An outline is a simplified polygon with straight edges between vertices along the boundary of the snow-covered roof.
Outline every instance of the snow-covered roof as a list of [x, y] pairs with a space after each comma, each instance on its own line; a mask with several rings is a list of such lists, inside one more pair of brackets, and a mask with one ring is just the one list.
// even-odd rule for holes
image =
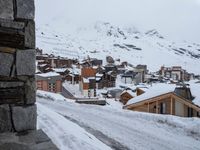
[[69, 68], [54, 68], [52, 69], [56, 72], [64, 72]]
[[136, 96], [136, 93], [131, 90], [124, 90], [121, 95], [127, 92], [129, 94], [134, 97]]
[[93, 69], [98, 69], [98, 66], [93, 66]]
[[89, 79], [87, 78], [83, 78], [83, 82], [85, 83], [89, 83]]
[[191, 80], [190, 85], [190, 87], [192, 95], [193, 96], [195, 97], [193, 101], [193, 103], [199, 106], [200, 106], [200, 84], [198, 83], [192, 82]]
[[81, 70], [78, 68], [72, 67], [74, 68], [71, 68], [67, 69], [71, 72], [70, 73], [77, 75], [80, 75]]
[[55, 72], [47, 72], [49, 73], [45, 73], [37, 74], [37, 76], [46, 77], [60, 76], [61, 75]]
[[97, 73], [96, 76], [98, 77], [102, 77], [103, 75], [104, 74]]
[[96, 81], [100, 81], [101, 79], [101, 77], [96, 77]]
[[175, 88], [175, 85], [165, 84], [159, 84], [157, 85], [156, 85], [150, 88], [145, 93], [141, 95], [131, 99], [131, 100], [128, 101], [127, 105], [133, 104], [144, 100], [158, 96], [166, 93], [173, 92]]
[[43, 67], [47, 65], [48, 64], [40, 64], [37, 66]]

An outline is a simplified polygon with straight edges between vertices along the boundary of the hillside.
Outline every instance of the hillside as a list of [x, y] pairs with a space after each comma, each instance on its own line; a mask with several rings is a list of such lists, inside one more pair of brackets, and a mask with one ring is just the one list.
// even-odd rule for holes
[[65, 35], [52, 30], [47, 26], [43, 29], [37, 28], [37, 46], [42, 49], [47, 53], [53, 53], [53, 54], [71, 58], [77, 58], [82, 59], [88, 56], [97, 58], [105, 60], [106, 56], [110, 55], [116, 59], [120, 59], [122, 61], [127, 61], [133, 65], [140, 64], [147, 64], [150, 71], [155, 71], [159, 69], [161, 65], [169, 66], [174, 65], [181, 65], [185, 69], [191, 72], [199, 74], [200, 70], [196, 68], [196, 64], [200, 64], [200, 45], [195, 43], [181, 42], [177, 43], [167, 40], [164, 36], [159, 34], [157, 30], [151, 30], [144, 33], [139, 31], [133, 27], [125, 28], [121, 28], [108, 23], [98, 22], [90, 27], [82, 27], [78, 29], [74, 34]]
[[55, 2], [53, 0], [49, 1], [45, 0], [42, 1], [36, 0], [36, 13], [37, 35], [37, 47], [42, 48], [47, 53], [74, 58], [82, 59], [88, 56], [104, 59], [107, 55], [111, 55], [116, 59], [120, 58], [121, 61], [127, 61], [133, 65], [140, 64], [147, 64], [150, 71], [157, 71], [161, 65], [169, 66], [174, 65], [180, 65], [185, 69], [196, 74], [200, 74], [200, 70], [196, 66], [200, 64], [200, 45], [198, 40], [200, 34], [198, 28], [200, 24], [200, 20], [194, 16], [200, 13], [200, 6], [197, 0], [175, 0], [164, 1], [156, 0], [149, 2], [143, 0], [139, 2], [135, 0], [133, 1], [127, 0], [126, 2], [109, 0], [110, 1], [87, 0], [83, 2], [79, 0], [74, 1], [64, 0], [59, 0], [56, 5], [60, 9], [55, 9]]

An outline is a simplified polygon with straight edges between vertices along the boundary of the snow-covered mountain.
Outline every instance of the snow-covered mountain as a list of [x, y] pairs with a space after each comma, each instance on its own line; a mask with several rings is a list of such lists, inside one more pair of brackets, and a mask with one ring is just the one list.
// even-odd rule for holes
[[[42, 48], [47, 53], [52, 53], [56, 55], [72, 58], [77, 58], [82, 59], [88, 56], [105, 60], [106, 56], [109, 55], [121, 61], [127, 61], [133, 65], [142, 64], [147, 64], [150, 71], [157, 71], [161, 65], [169, 66], [174, 65], [181, 65], [185, 69], [196, 74], [200, 74], [200, 69], [197, 67], [200, 63], [200, 44], [195, 42], [177, 41], [170, 40], [169, 35], [160, 34], [157, 29], [150, 29], [148, 30], [140, 29], [130, 24], [123, 24], [115, 23], [112, 21], [95, 21], [85, 20], [86, 23], [78, 24], [74, 25], [74, 23], [70, 22], [68, 11], [66, 9], [70, 6], [66, 6], [67, 3], [71, 3], [67, 0], [59, 0], [60, 3], [55, 4], [60, 8], [54, 12], [54, 16], [45, 17], [37, 14], [36, 22], [37, 24], [37, 47]], [[45, 0], [43, 1], [37, 1], [36, 6], [38, 12], [42, 13], [42, 10]], [[48, 10], [52, 8], [53, 0], [49, 1], [49, 8], [44, 8]], [[177, 0], [176, 0], [175, 4], [181, 3]], [[156, 1], [150, 5], [155, 5]], [[74, 13], [79, 13], [76, 9]], [[188, 33], [189, 28], [187, 28]]]

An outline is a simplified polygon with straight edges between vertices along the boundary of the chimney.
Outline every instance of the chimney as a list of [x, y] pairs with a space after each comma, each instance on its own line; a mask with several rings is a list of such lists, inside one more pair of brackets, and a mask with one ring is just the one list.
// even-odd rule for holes
[[189, 85], [190, 84], [177, 84], [177, 85], [174, 91], [177, 95], [182, 97], [188, 100], [192, 101], [194, 98], [191, 93], [191, 91]]

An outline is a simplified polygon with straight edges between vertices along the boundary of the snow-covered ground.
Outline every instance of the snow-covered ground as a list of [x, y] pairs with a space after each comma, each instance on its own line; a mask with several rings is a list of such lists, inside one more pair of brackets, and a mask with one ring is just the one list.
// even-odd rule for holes
[[74, 97], [82, 98], [83, 96], [83, 95], [79, 89], [80, 89], [79, 86], [79, 84], [72, 84], [66, 81], [63, 83], [63, 87], [67, 90], [72, 94], [74, 95]]
[[[182, 118], [174, 116], [150, 114], [129, 111], [121, 109], [119, 102], [112, 101], [109, 105], [103, 106], [83, 105], [77, 104], [64, 98], [58, 94], [51, 93], [49, 97], [47, 92], [38, 91], [39, 97], [37, 98], [38, 112], [38, 127], [44, 130], [58, 147], [62, 150], [97, 149], [110, 149], [108, 148], [118, 149], [112, 145], [118, 145], [119, 149], [144, 150], [148, 149], [173, 150], [186, 150], [190, 149], [195, 150], [199, 150], [200, 144], [200, 119], [196, 118]], [[52, 100], [48, 100], [50, 96]]]

